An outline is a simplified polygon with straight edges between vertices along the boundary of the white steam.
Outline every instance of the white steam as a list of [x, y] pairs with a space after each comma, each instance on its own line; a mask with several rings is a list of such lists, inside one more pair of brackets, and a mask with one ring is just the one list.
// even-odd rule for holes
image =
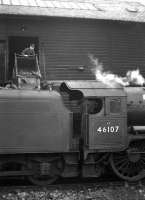
[[91, 69], [94, 74], [96, 78], [96, 80], [103, 82], [105, 84], [109, 85], [110, 87], [114, 87], [118, 84], [124, 86], [134, 85], [138, 85], [142, 86], [145, 82], [145, 80], [143, 76], [140, 73], [139, 69], [133, 70], [134, 71], [129, 71], [127, 72], [125, 77], [121, 77], [108, 71], [105, 71], [104, 72], [102, 63], [99, 62], [97, 58], [96, 59], [93, 55], [89, 55], [90, 60], [92, 64]]
[[128, 71], [126, 74], [127, 79], [129, 84], [141, 85], [141, 86], [145, 83], [145, 79], [144, 78], [140, 73], [139, 69], [132, 71]]

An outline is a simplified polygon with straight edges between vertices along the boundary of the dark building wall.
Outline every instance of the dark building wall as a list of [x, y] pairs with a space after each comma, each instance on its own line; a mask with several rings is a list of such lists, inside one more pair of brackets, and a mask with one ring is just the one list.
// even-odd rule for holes
[[[140, 68], [145, 77], [144, 62], [145, 64], [145, 26], [142, 24], [97, 20], [54, 18], [21, 18], [0, 19], [0, 40], [6, 40], [7, 44], [7, 53], [9, 53], [8, 44], [8, 38], [11, 36], [19, 36], [38, 37], [39, 43], [39, 56], [40, 68], [44, 78], [45, 73], [48, 80], [77, 79], [93, 79], [94, 77], [90, 70], [91, 63], [88, 57], [89, 53], [98, 58], [100, 62], [102, 62], [105, 70], [111, 71], [120, 75], [125, 75], [126, 71], [138, 68]], [[80, 70], [79, 66], [85, 66], [84, 70]], [[7, 60], [7, 69], [9, 64]]]

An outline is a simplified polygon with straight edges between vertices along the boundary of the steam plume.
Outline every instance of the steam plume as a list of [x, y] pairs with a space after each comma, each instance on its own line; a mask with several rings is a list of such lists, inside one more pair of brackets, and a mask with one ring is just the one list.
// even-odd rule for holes
[[117, 75], [112, 73], [109, 71], [104, 71], [102, 63], [98, 62], [100, 61], [92, 55], [89, 55], [90, 60], [92, 64], [91, 69], [96, 78], [96, 80], [103, 82], [105, 84], [106, 84], [111, 87], [116, 87], [118, 84], [123, 86], [136, 85], [140, 85], [140, 86], [144, 84], [145, 83], [145, 79], [144, 78], [140, 73], [139, 69], [133, 70], [134, 71], [129, 71], [126, 73], [126, 77], [121, 77]]

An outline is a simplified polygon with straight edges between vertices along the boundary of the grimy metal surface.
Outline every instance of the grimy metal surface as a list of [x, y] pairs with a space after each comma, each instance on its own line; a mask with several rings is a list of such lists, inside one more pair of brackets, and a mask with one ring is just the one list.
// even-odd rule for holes
[[71, 134], [70, 125], [70, 114], [64, 106], [61, 99], [60, 95], [56, 92], [52, 91], [41, 91], [11, 90], [0, 90], [0, 149], [0, 153], [38, 153], [60, 152], [64, 152], [69, 150], [69, 135]]

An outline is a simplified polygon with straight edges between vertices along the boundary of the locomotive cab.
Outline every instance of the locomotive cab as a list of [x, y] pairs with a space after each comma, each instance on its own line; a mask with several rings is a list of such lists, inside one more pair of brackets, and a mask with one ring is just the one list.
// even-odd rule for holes
[[70, 92], [79, 91], [82, 95], [81, 99], [80, 114], [81, 114], [80, 119], [78, 122], [80, 125], [81, 135], [80, 133], [79, 145], [80, 159], [79, 164], [81, 167], [82, 177], [99, 177], [105, 170], [105, 163], [108, 163], [108, 159], [112, 158], [111, 155], [117, 154], [124, 151], [128, 146], [127, 121], [126, 97], [126, 93], [122, 87], [116, 88], [112, 88], [100, 82], [94, 81], [73, 81], [69, 82], [65, 82], [66, 89]]
[[126, 97], [122, 89], [121, 88], [117, 89], [113, 89], [107, 88], [107, 93], [105, 88], [99, 88], [99, 86], [97, 86], [98, 88], [92, 90], [89, 95], [86, 94], [84, 102], [84, 113], [86, 122], [86, 127], [83, 131], [85, 136], [85, 143], [86, 149], [92, 150], [105, 151], [119, 151], [125, 149], [127, 146], [126, 142], [127, 134], [126, 119], [127, 121], [126, 106]]
[[126, 95], [122, 87], [116, 88], [111, 88], [104, 84], [100, 82], [94, 81], [69, 81], [65, 83], [65, 88], [70, 92], [78, 91], [82, 94], [81, 101], [81, 139], [83, 139], [84, 150], [94, 152], [98, 151], [103, 152], [109, 151], [111, 152], [124, 150], [127, 146], [127, 123], [126, 100]]
[[86, 96], [85, 100], [84, 101], [84, 114], [86, 122], [86, 127], [83, 131], [85, 136], [85, 143], [86, 149], [92, 150], [105, 151], [119, 151], [125, 149], [127, 146], [126, 140], [127, 136], [127, 126], [126, 119], [127, 121], [126, 112], [126, 98], [123, 92], [121, 91], [115, 91], [111, 89], [107, 89], [108, 92], [107, 95], [103, 88], [101, 89], [96, 89], [96, 94], [92, 93], [92, 96]]

